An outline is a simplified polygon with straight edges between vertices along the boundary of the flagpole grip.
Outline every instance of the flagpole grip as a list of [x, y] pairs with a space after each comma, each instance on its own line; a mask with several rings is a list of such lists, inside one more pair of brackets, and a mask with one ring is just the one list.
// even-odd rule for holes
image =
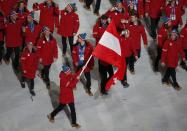
[[83, 67], [78, 77], [78, 79], [79, 79], [81, 75], [82, 75], [88, 64], [93, 56], [94, 55], [90, 55], [90, 56], [86, 63]]

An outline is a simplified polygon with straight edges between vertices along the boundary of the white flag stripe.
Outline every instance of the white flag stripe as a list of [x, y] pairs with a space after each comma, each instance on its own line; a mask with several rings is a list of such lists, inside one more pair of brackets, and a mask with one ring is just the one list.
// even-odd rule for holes
[[121, 56], [121, 49], [119, 39], [110, 33], [106, 31], [105, 31], [99, 42], [99, 44], [100, 44], [112, 50], [117, 53], [117, 54]]

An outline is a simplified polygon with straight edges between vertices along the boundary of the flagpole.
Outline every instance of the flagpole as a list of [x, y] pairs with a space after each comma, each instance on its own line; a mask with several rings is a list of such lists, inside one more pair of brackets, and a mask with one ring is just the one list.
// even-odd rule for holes
[[79, 79], [81, 75], [82, 75], [88, 64], [93, 56], [92, 54], [91, 54], [85, 65], [83, 67], [78, 77], [77, 78]]

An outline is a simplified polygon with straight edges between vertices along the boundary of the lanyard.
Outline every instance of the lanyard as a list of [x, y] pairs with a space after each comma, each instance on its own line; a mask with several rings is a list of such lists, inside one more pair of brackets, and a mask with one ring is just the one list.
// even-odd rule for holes
[[80, 61], [84, 61], [84, 56], [85, 48], [85, 44], [83, 47], [79, 45], [79, 59]]
[[28, 24], [28, 26], [32, 33], [33, 31], [34, 33], [34, 23], [32, 22]]

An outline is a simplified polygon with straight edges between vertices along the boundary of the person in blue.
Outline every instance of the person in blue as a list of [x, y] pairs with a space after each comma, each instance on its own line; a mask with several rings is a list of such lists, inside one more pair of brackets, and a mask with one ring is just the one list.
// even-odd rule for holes
[[[78, 37], [76, 45], [73, 47], [72, 54], [73, 64], [76, 72], [83, 68], [90, 57], [92, 53], [93, 49], [93, 48], [89, 41], [87, 40], [86, 39], [87, 34], [85, 33], [81, 33], [83, 34], [79, 34]], [[94, 60], [93, 57], [92, 57], [85, 69], [84, 71], [84, 75], [86, 79], [86, 83], [85, 88], [86, 86], [86, 92], [89, 96], [93, 96], [92, 92], [91, 91], [91, 77], [90, 72], [93, 68], [94, 64]]]

